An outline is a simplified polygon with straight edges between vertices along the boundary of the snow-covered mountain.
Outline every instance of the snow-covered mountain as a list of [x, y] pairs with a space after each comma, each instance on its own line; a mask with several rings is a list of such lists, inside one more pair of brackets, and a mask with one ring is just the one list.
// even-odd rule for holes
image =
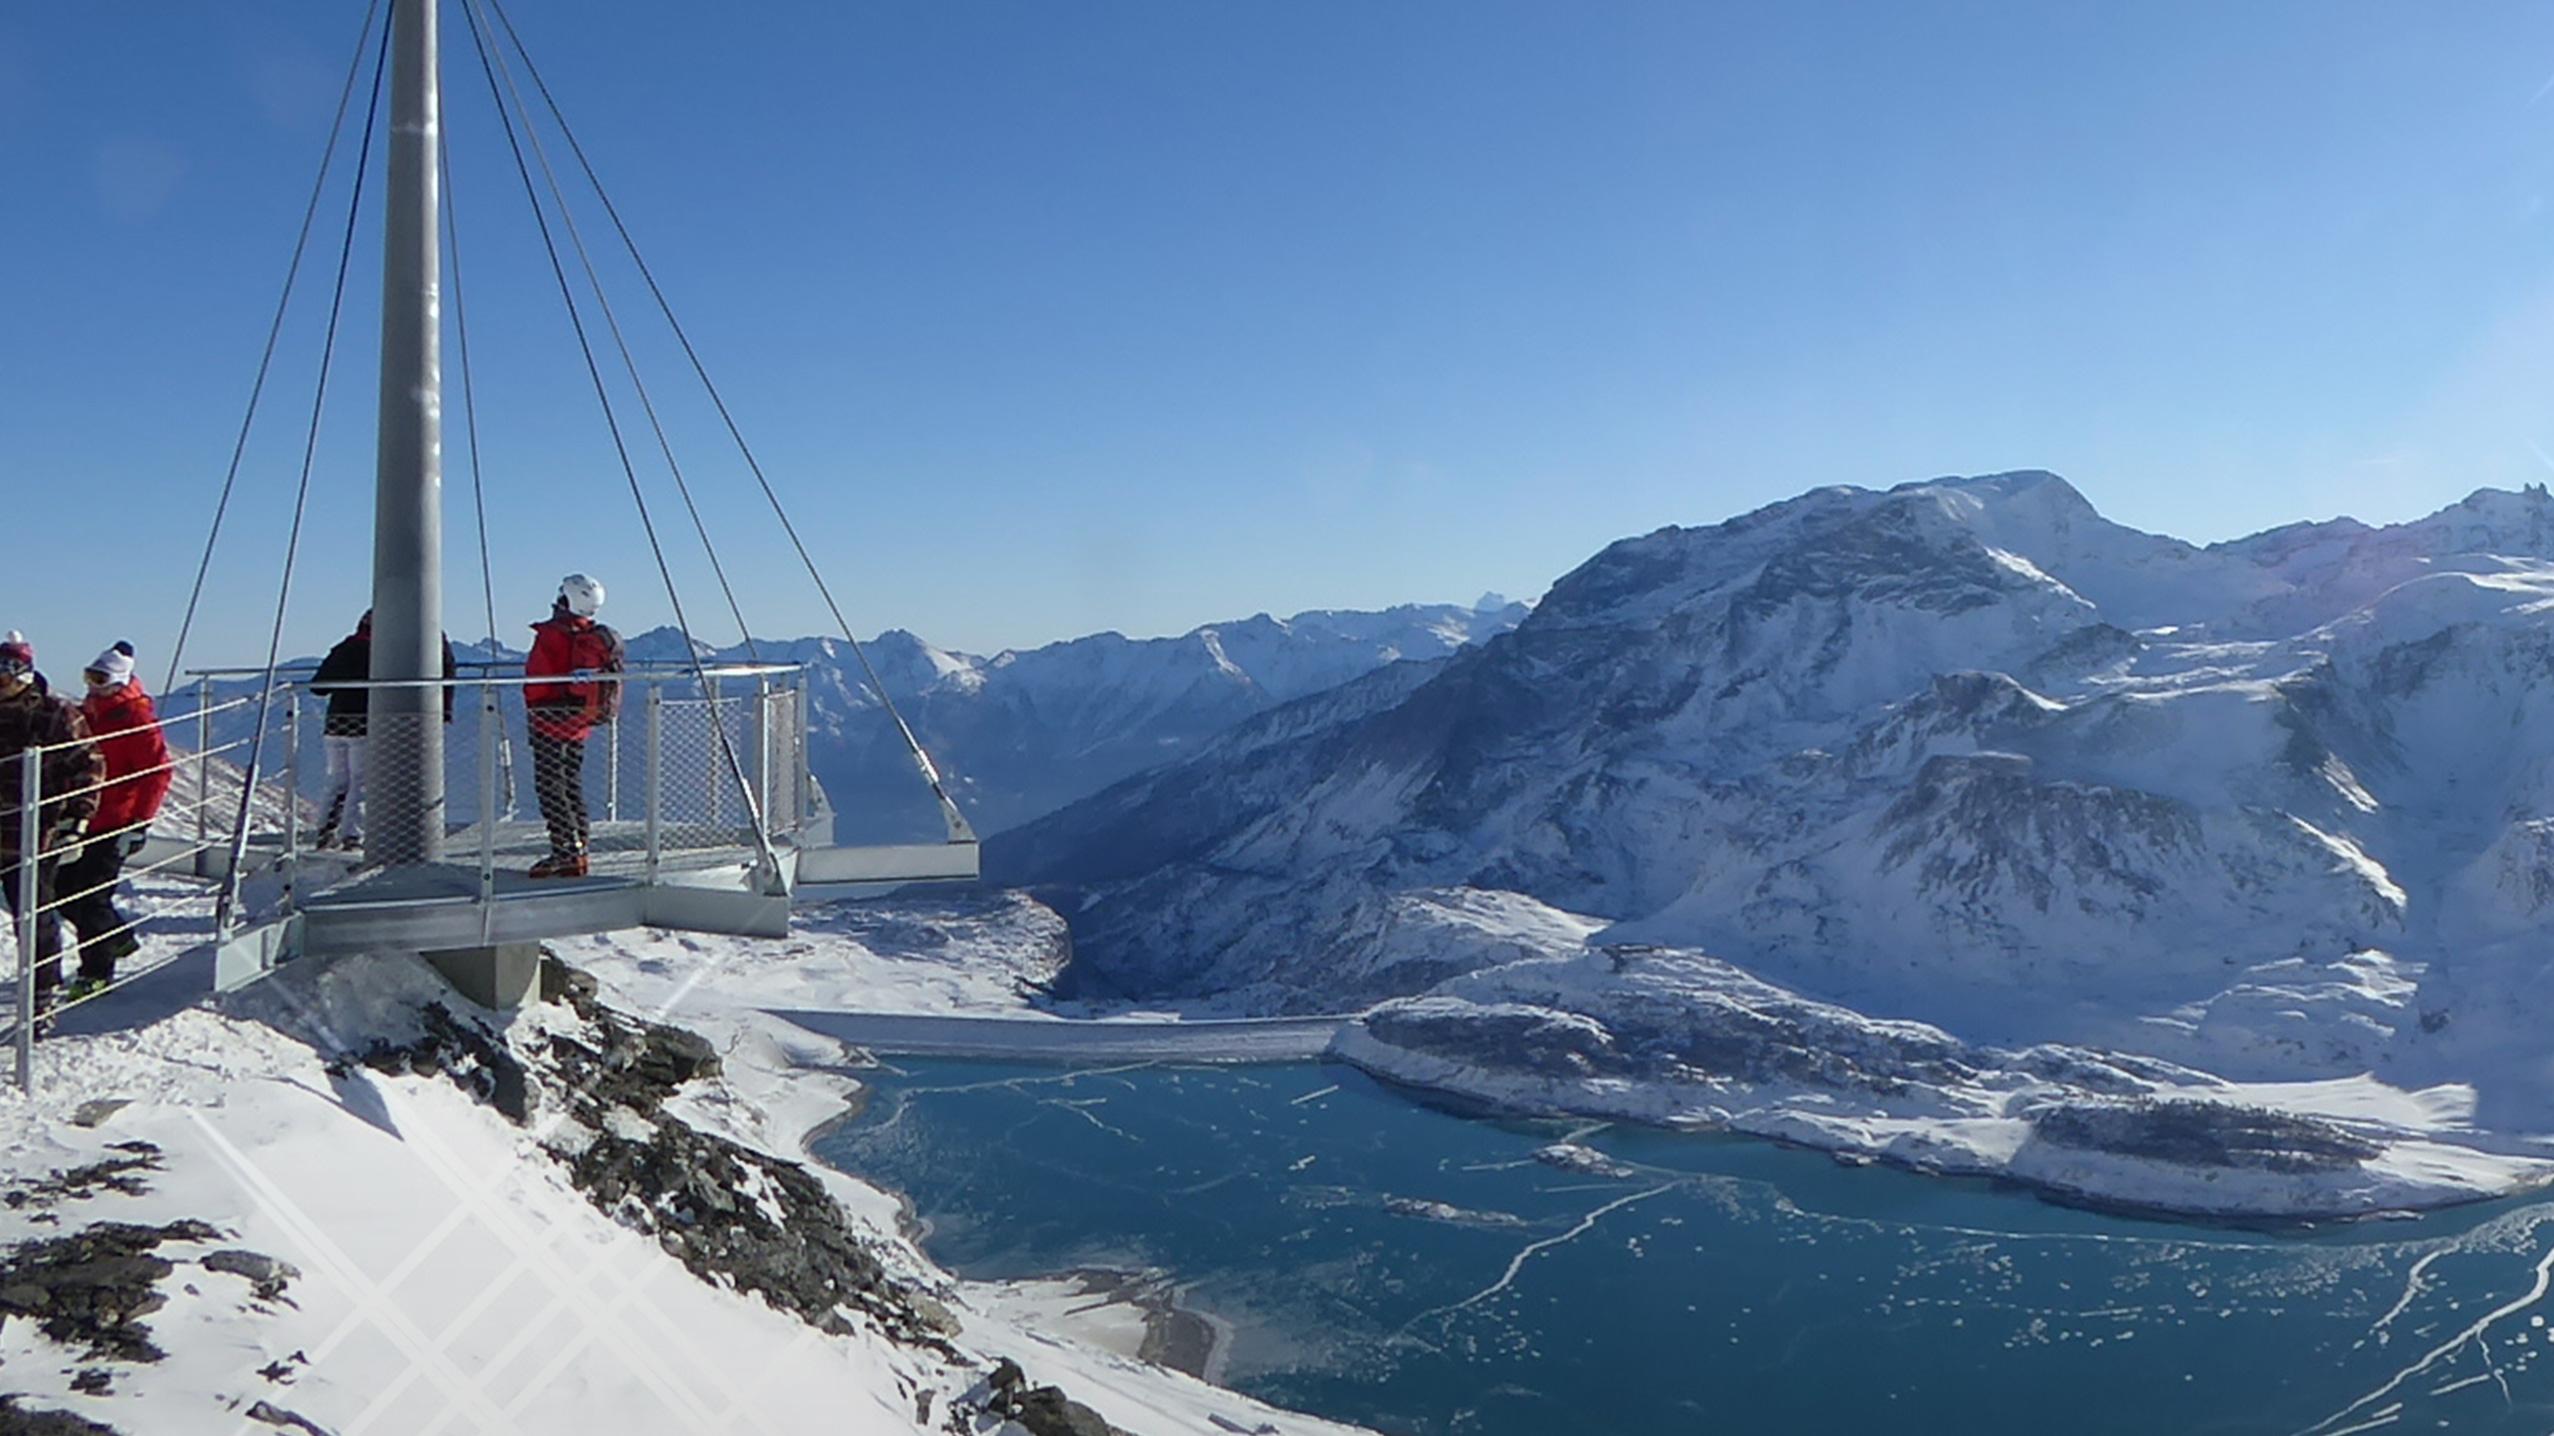
[[2554, 498], [2485, 491], [2422, 521], [2378, 529], [2341, 519], [2202, 548], [2111, 523], [2059, 477], [2029, 472], [1816, 492], [1707, 528], [1670, 528], [1614, 544], [1560, 580], [1516, 629], [1422, 671], [1384, 673], [1261, 715], [1171, 769], [1141, 775], [990, 844], [992, 872], [1070, 891], [1079, 976], [1095, 991], [1309, 1010], [1416, 992], [1455, 973], [1515, 960], [1515, 923], [1412, 916], [1414, 893], [1487, 895], [1603, 928], [1596, 940], [1704, 951], [1816, 1000], [1940, 1024], [1968, 1041], [2090, 1041], [2243, 1077], [2339, 1076], [2379, 1068], [2413, 1082], [2535, 1063], [2540, 1096], [2554, 1081], [2509, 994], [2535, 991], [2554, 888]]
[[[940, 768], [979, 832], [1002, 831], [1147, 768], [1184, 758], [1235, 723], [1398, 662], [1434, 660], [1514, 626], [1528, 610], [1490, 594], [1482, 605], [1406, 605], [1378, 612], [1312, 611], [1281, 620], [1267, 615], [1203, 626], [1176, 637], [1133, 639], [1111, 632], [985, 657], [936, 648], [912, 633], [891, 629], [865, 647], [879, 678]], [[940, 822], [903, 746], [844, 644], [826, 638], [758, 645], [762, 654], [812, 664], [813, 766], [840, 816], [842, 841], [939, 836]]]

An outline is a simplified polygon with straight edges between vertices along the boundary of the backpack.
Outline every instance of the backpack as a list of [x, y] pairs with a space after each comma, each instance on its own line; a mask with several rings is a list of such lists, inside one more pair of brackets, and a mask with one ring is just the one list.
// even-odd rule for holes
[[[620, 675], [626, 671], [626, 645], [613, 628], [597, 622], [588, 630], [575, 634], [570, 648], [573, 670], [601, 675]], [[583, 692], [587, 722], [600, 725], [614, 722], [621, 710], [625, 687], [616, 676], [582, 682], [577, 685]]]

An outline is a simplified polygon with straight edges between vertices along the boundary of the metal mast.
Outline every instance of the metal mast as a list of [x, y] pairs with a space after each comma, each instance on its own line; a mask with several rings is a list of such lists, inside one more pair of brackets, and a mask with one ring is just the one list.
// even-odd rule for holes
[[[415, 682], [442, 678], [439, 288], [440, 130], [436, 0], [392, 0], [393, 50], [378, 437], [371, 677], [375, 682]], [[428, 685], [373, 690], [367, 749], [367, 855], [387, 865], [433, 862], [441, 859], [446, 816], [440, 693]]]

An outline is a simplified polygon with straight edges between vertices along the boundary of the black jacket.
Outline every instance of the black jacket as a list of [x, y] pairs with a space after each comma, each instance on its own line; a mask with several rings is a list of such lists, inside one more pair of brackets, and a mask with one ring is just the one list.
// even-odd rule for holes
[[0, 701], [0, 851], [14, 865], [20, 846], [21, 815], [24, 807], [19, 759], [30, 748], [44, 748], [38, 778], [44, 796], [41, 810], [42, 852], [55, 852], [69, 834], [94, 813], [105, 774], [104, 762], [78, 706], [52, 696], [45, 680], [38, 674], [22, 693]]
[[[359, 687], [345, 688], [331, 685], [367, 682], [370, 678], [370, 633], [360, 631], [341, 640], [329, 651], [308, 685], [311, 692], [325, 696], [328, 700], [323, 732], [333, 736], [359, 737], [367, 734], [371, 689]], [[442, 644], [443, 677], [450, 681], [458, 675], [455, 653], [447, 637]], [[443, 718], [449, 724], [454, 714], [455, 690], [447, 685], [443, 692]]]

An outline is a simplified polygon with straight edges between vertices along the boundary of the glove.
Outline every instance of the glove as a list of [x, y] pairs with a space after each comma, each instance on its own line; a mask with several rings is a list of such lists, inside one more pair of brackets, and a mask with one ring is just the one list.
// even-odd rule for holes
[[85, 820], [73, 819], [58, 823], [44, 836], [40, 850], [47, 853], [60, 853], [67, 860], [78, 855], [85, 827]]

